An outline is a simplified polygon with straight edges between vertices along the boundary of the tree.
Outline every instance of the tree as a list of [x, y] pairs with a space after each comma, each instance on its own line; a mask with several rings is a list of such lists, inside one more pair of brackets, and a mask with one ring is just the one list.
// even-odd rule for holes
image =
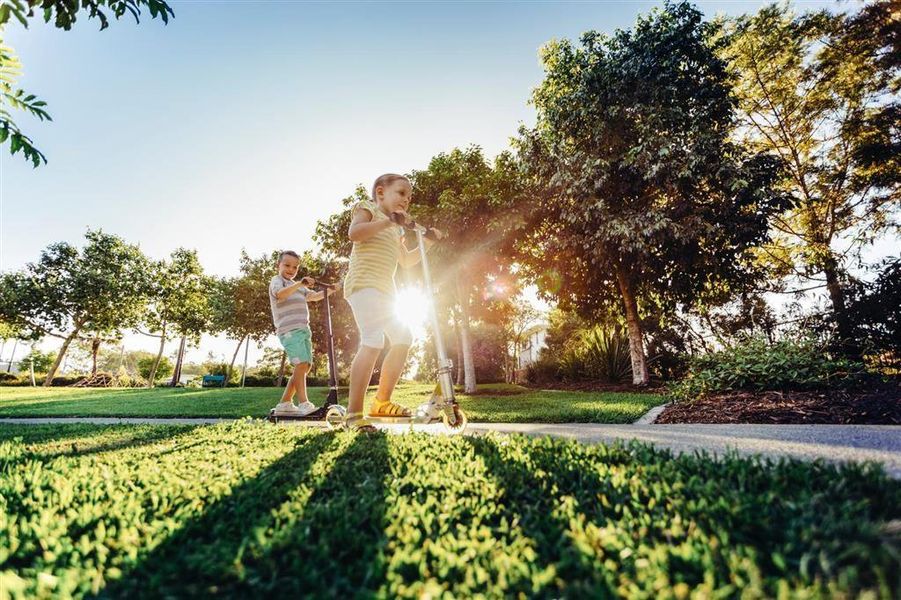
[[410, 177], [413, 189], [413, 212], [422, 220], [444, 231], [448, 236], [429, 253], [436, 287], [454, 300], [450, 305], [458, 326], [464, 371], [464, 389], [466, 393], [474, 393], [477, 381], [472, 352], [471, 326], [487, 285], [494, 277], [510, 268], [510, 253], [504, 250], [509, 247], [512, 235], [523, 223], [520, 214], [511, 210], [524, 196], [518, 164], [510, 153], [502, 153], [492, 162], [488, 161], [479, 147], [471, 146], [465, 150], [457, 149], [433, 157], [426, 169], [414, 171]]
[[56, 361], [56, 353], [51, 351], [43, 352], [33, 347], [30, 352], [18, 363], [18, 371], [27, 372], [31, 370], [33, 361], [33, 368], [35, 373], [47, 373]]
[[634, 384], [646, 384], [649, 379], [640, 314], [643, 305], [664, 307], [721, 302], [758, 277], [750, 267], [750, 250], [766, 240], [769, 215], [786, 207], [788, 199], [772, 190], [779, 162], [765, 155], [749, 156], [728, 139], [734, 125], [733, 106], [725, 63], [713, 52], [715, 26], [703, 22], [701, 13], [685, 2], [672, 4], [639, 18], [634, 28], [608, 36], [595, 32], [584, 33], [578, 46], [568, 41], [551, 42], [541, 51], [546, 77], [532, 96], [539, 115], [535, 129], [523, 129], [517, 144], [542, 194], [523, 208], [541, 217], [520, 240], [520, 258], [546, 296], [557, 298], [563, 310], [576, 309], [586, 316], [612, 311], [621, 303], [627, 325]]
[[229, 365], [227, 381], [231, 379], [237, 355], [242, 345], [251, 340], [261, 343], [272, 333], [273, 328], [268, 291], [269, 282], [274, 274], [278, 253], [252, 258], [242, 249], [240, 261], [241, 276], [234, 278], [219, 279], [214, 288], [212, 301], [215, 327], [232, 339], [239, 340]]
[[[751, 16], [740, 17], [730, 24], [728, 43], [721, 52], [736, 75], [734, 90], [742, 118], [742, 143], [751, 149], [778, 154], [787, 168], [781, 186], [796, 197], [797, 202], [774, 222], [773, 240], [761, 248], [780, 277], [795, 277], [804, 284], [827, 288], [838, 333], [848, 355], [860, 356], [853, 344], [853, 324], [847, 310], [844, 286], [847, 264], [860, 259], [861, 249], [889, 229], [898, 227], [891, 220], [891, 207], [898, 207], [898, 122], [883, 123], [897, 108], [897, 97], [886, 93], [891, 84], [892, 70], [884, 67], [881, 41], [862, 34], [860, 24], [842, 14], [824, 12], [795, 16], [787, 5], [772, 5]], [[897, 69], [894, 78], [897, 92]]]
[[[202, 333], [209, 328], [212, 312], [209, 297], [213, 284], [210, 278], [206, 277], [199, 262], [196, 251], [179, 248], [172, 252], [168, 261], [155, 262], [152, 268], [150, 303], [143, 320], [153, 335], [161, 340], [156, 360], [157, 364], [161, 360], [166, 342], [170, 334], [181, 336], [183, 340], [189, 339], [197, 344]], [[147, 386], [152, 387], [157, 378], [156, 369], [152, 369], [147, 378]], [[175, 373], [180, 369], [184, 348], [184, 340], [180, 347]]]
[[36, 167], [42, 162], [47, 163], [46, 158], [33, 144], [32, 140], [21, 131], [12, 119], [9, 109], [24, 110], [40, 120], [52, 120], [45, 109], [46, 103], [16, 86], [16, 82], [21, 74], [21, 65], [13, 50], [3, 44], [3, 29], [12, 17], [27, 28], [37, 9], [45, 22], [68, 31], [76, 21], [79, 13], [83, 8], [87, 13], [87, 17], [99, 19], [102, 31], [109, 25], [108, 14], [118, 19], [128, 12], [138, 21], [143, 7], [148, 9], [152, 18], [160, 17], [165, 24], [174, 13], [164, 0], [6, 0], [0, 4], [0, 143], [10, 141], [10, 151], [14, 156], [20, 149], [24, 157]]
[[44, 386], [49, 386], [72, 341], [87, 332], [112, 331], [136, 325], [146, 304], [148, 287], [146, 258], [137, 246], [131, 245], [115, 235], [89, 230], [86, 235], [87, 244], [80, 250], [66, 242], [54, 243], [43, 251], [37, 263], [30, 263], [21, 271], [2, 274], [0, 298], [0, 318], [22, 329], [31, 337], [50, 336], [63, 340], [62, 346], [44, 381]]
[[142, 377], [149, 380], [153, 377], [163, 379], [174, 373], [174, 366], [168, 357], [159, 357], [153, 355], [138, 359], [137, 364], [138, 374]]

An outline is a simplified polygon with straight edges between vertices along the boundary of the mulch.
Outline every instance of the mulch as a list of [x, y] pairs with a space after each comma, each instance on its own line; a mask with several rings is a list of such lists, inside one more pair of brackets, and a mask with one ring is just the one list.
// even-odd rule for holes
[[664, 424], [689, 423], [803, 424], [870, 424], [901, 425], [901, 378], [893, 381], [876, 381], [860, 387], [848, 389], [811, 391], [759, 392], [738, 391], [714, 395], [688, 402], [679, 402], [669, 405], [654, 422]]

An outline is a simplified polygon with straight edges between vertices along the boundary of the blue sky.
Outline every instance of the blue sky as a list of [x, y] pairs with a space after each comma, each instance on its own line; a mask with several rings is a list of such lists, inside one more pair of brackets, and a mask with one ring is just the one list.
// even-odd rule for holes
[[[608, 32], [625, 27], [660, 2], [239, 2], [194, 0], [172, 2], [176, 17], [167, 25], [146, 15], [139, 25], [126, 18], [99, 32], [97, 21], [82, 20], [68, 33], [35, 21], [27, 31], [13, 22], [4, 38], [18, 52], [25, 69], [20, 85], [46, 101], [54, 122], [41, 124], [21, 114], [17, 121], [49, 158], [49, 164], [36, 169], [1, 150], [0, 269], [16, 269], [37, 258], [41, 249], [58, 240], [80, 243], [87, 227], [99, 227], [139, 244], [148, 255], [161, 259], [178, 246], [196, 248], [207, 271], [220, 275], [235, 274], [242, 247], [255, 256], [275, 248], [312, 249], [311, 235], [316, 221], [340, 209], [340, 199], [385, 171], [404, 172], [426, 166], [431, 156], [458, 146], [480, 144], [490, 156], [507, 147], [519, 124], [534, 121], [528, 97], [543, 76], [536, 53], [551, 38], [573, 38], [590, 28]], [[764, 2], [698, 2], [706, 15], [755, 11]], [[800, 2], [798, 8], [836, 7], [835, 2]]]

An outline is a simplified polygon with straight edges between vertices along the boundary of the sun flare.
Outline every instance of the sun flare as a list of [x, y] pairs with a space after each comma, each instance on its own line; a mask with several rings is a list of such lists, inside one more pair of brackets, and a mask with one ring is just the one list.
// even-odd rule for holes
[[421, 338], [424, 333], [428, 318], [428, 311], [427, 298], [424, 292], [418, 287], [407, 287], [398, 290], [395, 300], [395, 313], [399, 320], [410, 328], [415, 338]]

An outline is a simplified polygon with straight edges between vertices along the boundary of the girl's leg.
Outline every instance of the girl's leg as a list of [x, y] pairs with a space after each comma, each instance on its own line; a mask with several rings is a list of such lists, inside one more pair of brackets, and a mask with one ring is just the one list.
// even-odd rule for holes
[[375, 363], [382, 349], [361, 345], [351, 365], [349, 387], [348, 412], [353, 413], [362, 412], [364, 397], [371, 378]]
[[308, 401], [306, 385], [306, 376], [310, 369], [310, 363], [302, 362], [295, 365], [294, 372], [292, 376], [297, 403], [301, 404]]
[[390, 400], [395, 387], [405, 366], [410, 345], [397, 345], [392, 345], [383, 362], [380, 375], [376, 399], [383, 402]]

